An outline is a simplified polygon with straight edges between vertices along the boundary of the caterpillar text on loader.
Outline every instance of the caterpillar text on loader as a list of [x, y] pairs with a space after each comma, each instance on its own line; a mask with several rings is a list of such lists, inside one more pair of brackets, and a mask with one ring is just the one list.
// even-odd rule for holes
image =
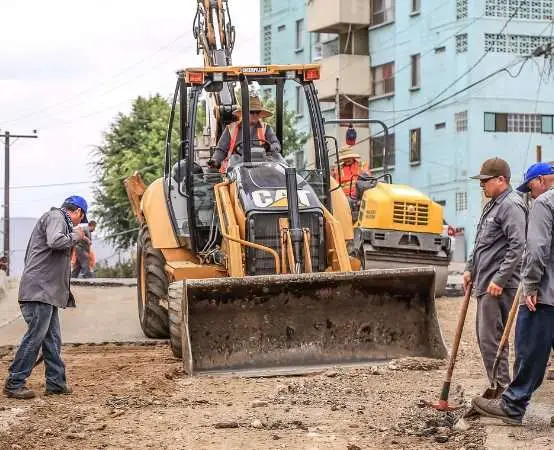
[[[354, 219], [354, 238], [350, 246], [352, 254], [359, 258], [363, 269], [415, 267], [433, 267], [436, 273], [435, 284], [435, 293], [437, 297], [444, 295], [446, 289], [448, 274], [448, 267], [452, 258], [451, 241], [449, 237], [443, 235], [443, 207], [419, 191], [407, 185], [393, 184], [391, 174], [387, 173], [386, 158], [386, 148], [383, 144], [384, 174], [378, 177], [362, 174], [356, 184], [358, 207], [358, 214]], [[388, 142], [388, 128], [383, 122], [371, 119], [339, 120], [327, 120], [325, 124], [376, 123], [383, 127], [384, 143]]]
[[[187, 373], [209, 371], [362, 362], [406, 356], [445, 357], [446, 350], [436, 315], [434, 301], [434, 270], [427, 268], [360, 270], [360, 261], [348, 255], [346, 240], [354, 237], [350, 209], [344, 192], [331, 180], [328, 153], [323, 120], [313, 81], [319, 78], [319, 65], [271, 65], [241, 67], [225, 66], [188, 69], [179, 73], [167, 134], [164, 175], [146, 188], [137, 174], [126, 180], [128, 194], [141, 226], [138, 242], [138, 295], [141, 326], [148, 336], [163, 337], [168, 330], [174, 355], [182, 356]], [[207, 93], [216, 93], [225, 86], [240, 87], [242, 117], [249, 117], [250, 90], [255, 85], [275, 93], [276, 135], [283, 142], [284, 91], [301, 87], [310, 121], [315, 164], [313, 170], [290, 167], [281, 155], [269, 152], [266, 143], [251, 140], [249, 126], [242, 127], [241, 140], [232, 152], [226, 174], [197, 164], [195, 132], [199, 99]]]

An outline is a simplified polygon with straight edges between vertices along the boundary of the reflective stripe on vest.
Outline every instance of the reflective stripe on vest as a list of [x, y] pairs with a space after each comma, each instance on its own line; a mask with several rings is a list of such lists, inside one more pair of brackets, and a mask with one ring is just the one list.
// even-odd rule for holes
[[[234, 153], [239, 134], [241, 122], [234, 122], [227, 126], [230, 134], [230, 140], [229, 147], [227, 152], [227, 156], [221, 167], [220, 172], [225, 174], [230, 156]], [[265, 123], [261, 123], [261, 127], [257, 128], [257, 137], [262, 144], [266, 142], [265, 136], [267, 127]]]

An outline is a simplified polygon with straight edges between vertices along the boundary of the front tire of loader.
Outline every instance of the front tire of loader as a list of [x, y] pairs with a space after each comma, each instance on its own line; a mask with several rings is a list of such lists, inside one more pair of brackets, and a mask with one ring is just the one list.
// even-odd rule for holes
[[153, 247], [150, 233], [146, 224], [141, 226], [137, 243], [137, 286], [139, 319], [141, 327], [145, 335], [150, 338], [169, 338], [169, 325], [168, 312], [164, 307], [160, 305], [160, 301], [167, 299], [168, 289], [168, 280], [165, 271], [165, 260], [160, 250]]
[[168, 299], [169, 325], [171, 350], [174, 356], [178, 358], [182, 358], [182, 335], [181, 331], [182, 321], [182, 301], [184, 285], [184, 281], [174, 282], [169, 286]]

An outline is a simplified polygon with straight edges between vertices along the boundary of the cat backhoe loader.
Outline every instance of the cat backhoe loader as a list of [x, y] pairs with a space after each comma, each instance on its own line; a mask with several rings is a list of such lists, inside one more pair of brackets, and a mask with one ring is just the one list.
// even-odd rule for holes
[[[434, 308], [434, 270], [427, 268], [361, 270], [360, 260], [348, 254], [346, 243], [354, 237], [350, 208], [346, 196], [330, 175], [327, 140], [314, 82], [320, 75], [319, 65], [232, 66], [231, 57], [235, 31], [231, 24], [226, 0], [198, 0], [194, 31], [199, 50], [204, 54], [204, 67], [178, 71], [165, 148], [164, 176], [146, 187], [137, 173], [124, 182], [130, 201], [140, 225], [137, 248], [139, 319], [144, 332], [148, 337], [169, 338], [174, 355], [182, 358], [186, 372], [307, 366], [370, 361], [406, 356], [445, 357], [446, 350]], [[271, 152], [266, 142], [251, 139], [249, 127], [245, 125], [223, 171], [208, 167], [208, 160], [226, 126], [238, 119], [239, 100], [241, 117], [248, 121], [252, 88], [275, 96], [275, 135], [282, 144], [282, 153]], [[307, 170], [286, 163], [283, 154], [299, 149], [286, 148], [284, 137], [285, 91], [302, 94], [311, 129], [306, 147], [314, 150], [315, 168]], [[197, 125], [205, 131], [198, 137]], [[201, 113], [200, 102], [208, 105]]]

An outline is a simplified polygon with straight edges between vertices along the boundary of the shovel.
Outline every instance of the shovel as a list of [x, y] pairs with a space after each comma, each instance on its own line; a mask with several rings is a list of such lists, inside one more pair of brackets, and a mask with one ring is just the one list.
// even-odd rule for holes
[[[504, 329], [495, 357], [492, 370], [492, 377], [491, 386], [485, 390], [485, 391], [481, 396], [486, 399], [494, 399], [499, 398], [502, 393], [504, 388], [498, 385], [497, 376], [498, 368], [501, 356], [506, 345], [507, 344], [513, 323], [517, 315], [521, 293], [521, 284], [517, 290]], [[472, 406], [464, 416], [465, 418], [478, 414]]]
[[450, 356], [445, 378], [440, 395], [438, 403], [424, 402], [429, 406], [441, 411], [452, 411], [460, 408], [464, 405], [449, 405], [448, 400], [452, 376], [456, 360], [460, 342], [470, 300], [471, 299], [472, 283], [469, 282], [459, 314], [452, 350]]

